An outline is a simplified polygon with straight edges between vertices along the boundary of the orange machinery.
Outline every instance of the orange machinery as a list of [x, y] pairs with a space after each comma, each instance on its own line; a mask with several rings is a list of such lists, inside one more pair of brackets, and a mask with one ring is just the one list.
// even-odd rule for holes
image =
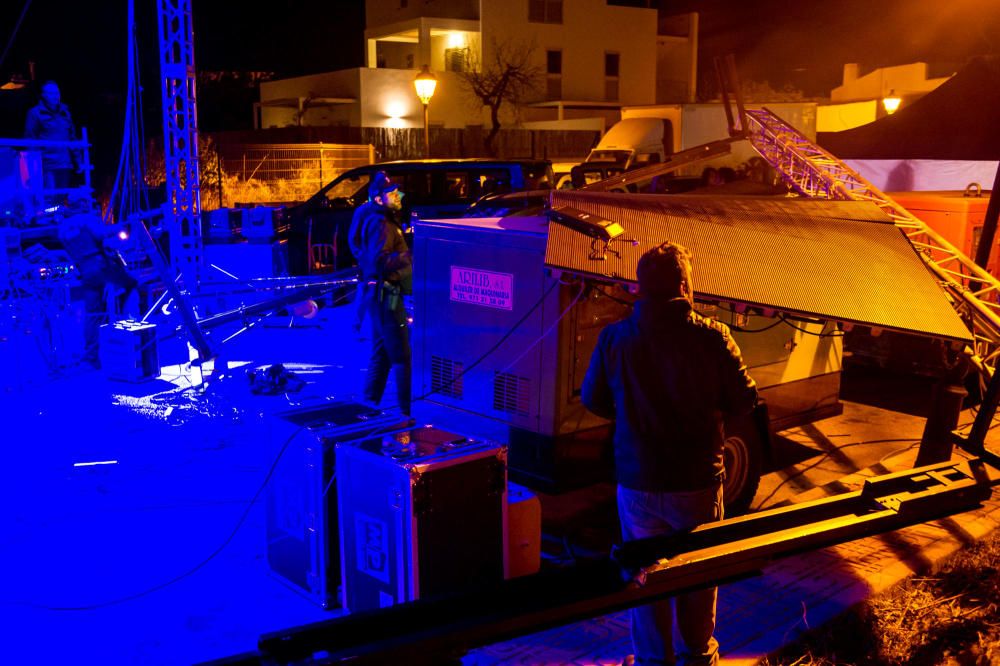
[[[981, 234], [989, 198], [989, 191], [968, 190], [964, 191], [923, 191], [886, 193], [894, 200], [946, 239], [968, 257], [974, 259]], [[995, 243], [987, 263], [987, 270], [996, 277], [1000, 277], [998, 270], [998, 254]]]

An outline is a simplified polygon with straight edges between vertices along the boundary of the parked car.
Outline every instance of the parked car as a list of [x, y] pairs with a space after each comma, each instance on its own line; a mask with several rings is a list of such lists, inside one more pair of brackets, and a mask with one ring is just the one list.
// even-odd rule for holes
[[380, 163], [355, 168], [345, 172], [326, 185], [303, 203], [283, 210], [282, 216], [287, 238], [290, 275], [304, 275], [349, 267], [355, 262], [347, 243], [348, 230], [354, 210], [367, 200], [368, 186], [374, 172], [383, 171], [404, 191], [402, 219], [408, 220], [413, 213], [422, 218], [452, 218], [461, 216], [472, 203], [491, 193], [551, 188], [554, 181], [551, 163], [546, 160], [520, 159], [498, 160], [472, 159], [406, 160]]

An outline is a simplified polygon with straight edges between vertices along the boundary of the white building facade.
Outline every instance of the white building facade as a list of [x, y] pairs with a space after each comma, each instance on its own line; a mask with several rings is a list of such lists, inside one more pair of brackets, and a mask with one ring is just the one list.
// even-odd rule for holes
[[[462, 82], [462, 70], [491, 65], [499, 50], [527, 50], [538, 75], [535, 93], [512, 114], [509, 109], [502, 117], [503, 125], [599, 129], [618, 118], [619, 107], [658, 103], [658, 59], [664, 62], [664, 53], [689, 54], [693, 62], [696, 30], [688, 37], [657, 37], [657, 10], [611, 5], [605, 0], [366, 0], [365, 67], [261, 83], [257, 120], [260, 128], [299, 125], [340, 125], [360, 127], [422, 127], [424, 113], [413, 89], [413, 79], [425, 64], [439, 81], [429, 107], [430, 125], [451, 128], [489, 124], [488, 115]], [[693, 68], [671, 57], [670, 85], [677, 89], [694, 80]]]

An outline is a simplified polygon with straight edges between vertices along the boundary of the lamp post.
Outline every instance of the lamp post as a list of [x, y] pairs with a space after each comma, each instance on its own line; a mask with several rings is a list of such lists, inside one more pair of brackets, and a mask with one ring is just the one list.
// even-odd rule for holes
[[417, 95], [423, 106], [424, 130], [424, 157], [429, 158], [429, 129], [428, 108], [429, 102], [434, 93], [436, 87], [437, 81], [436, 77], [430, 72], [427, 65], [423, 65], [422, 69], [417, 75], [414, 80], [414, 85]]
[[901, 98], [895, 95], [894, 89], [891, 89], [886, 97], [882, 98], [882, 105], [888, 115], [893, 114], [899, 107], [901, 103]]

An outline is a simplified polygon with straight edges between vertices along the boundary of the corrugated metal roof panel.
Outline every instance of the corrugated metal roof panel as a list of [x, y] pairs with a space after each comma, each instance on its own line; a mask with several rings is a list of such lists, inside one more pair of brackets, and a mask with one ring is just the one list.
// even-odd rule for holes
[[969, 342], [971, 335], [908, 240], [875, 205], [866, 202], [826, 201], [784, 198], [738, 198], [555, 191], [552, 196], [552, 207], [568, 206], [617, 222], [626, 230], [609, 244], [555, 221], [550, 225], [545, 262], [549, 267], [580, 274], [635, 283], [635, 267], [642, 253], [665, 241], [676, 241], [693, 252], [693, 278], [696, 294], [700, 299], [726, 301], [828, 319]]

